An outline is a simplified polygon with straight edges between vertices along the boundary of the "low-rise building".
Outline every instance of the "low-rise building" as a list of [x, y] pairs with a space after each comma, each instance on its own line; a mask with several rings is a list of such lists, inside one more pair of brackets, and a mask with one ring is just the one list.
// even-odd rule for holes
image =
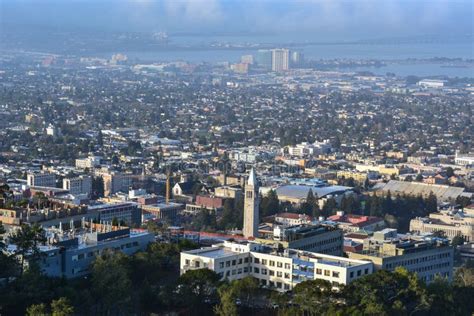
[[290, 291], [299, 283], [308, 280], [322, 279], [331, 282], [334, 286], [345, 285], [363, 276], [373, 273], [373, 264], [370, 262], [292, 249], [286, 249], [282, 251], [258, 243], [246, 242], [239, 243], [226, 241], [224, 243], [205, 248], [182, 252], [180, 260], [180, 270], [182, 274], [189, 270], [207, 268], [216, 272], [222, 279], [233, 280], [241, 279], [247, 276], [255, 277], [259, 282], [263, 286], [280, 291]]
[[446, 278], [451, 282], [453, 275], [453, 265], [454, 249], [450, 246], [448, 241], [437, 238], [427, 238], [423, 237], [398, 235], [396, 229], [385, 229], [379, 232], [375, 232], [373, 237], [365, 240], [363, 250], [359, 252], [347, 252], [349, 258], [360, 260], [369, 260], [374, 263], [375, 269], [382, 269], [392, 271], [398, 267], [403, 267], [412, 272], [416, 272], [418, 277], [422, 280], [428, 283], [433, 281], [437, 275]]
[[105, 222], [112, 222], [115, 218], [118, 222], [123, 221], [128, 225], [139, 225], [141, 222], [141, 209], [139, 208], [137, 203], [131, 202], [118, 202], [116, 203], [103, 203], [91, 205], [88, 208], [89, 211], [94, 211], [98, 213], [98, 220]]
[[338, 256], [343, 254], [343, 231], [333, 226], [323, 225], [305, 225], [303, 224], [290, 226], [284, 225], [275, 225], [273, 228], [273, 235], [269, 238], [256, 238], [255, 240], [260, 243], [275, 246], [282, 246], [283, 248], [287, 248], [303, 250]]
[[[154, 235], [143, 230], [134, 230], [127, 227], [123, 227], [93, 223], [83, 221], [81, 227], [68, 227], [65, 230], [66, 225], [46, 229], [46, 233], [47, 241], [46, 245], [40, 246], [40, 252], [45, 255], [39, 260], [39, 265], [42, 271], [48, 276], [57, 277], [73, 278], [83, 276], [90, 273], [90, 267], [96, 257], [106, 251], [120, 251], [129, 255], [141, 250], [145, 250], [149, 243], [154, 241]], [[16, 245], [10, 244], [6, 249], [11, 253], [15, 253]]]
[[385, 222], [383, 218], [376, 217], [372, 216], [359, 215], [351, 214], [345, 214], [341, 211], [338, 211], [336, 215], [328, 217], [328, 220], [337, 223], [338, 227], [342, 229], [345, 232], [356, 232], [360, 230], [369, 231], [376, 231], [385, 228]]
[[439, 231], [444, 232], [446, 237], [451, 240], [457, 236], [463, 237], [466, 242], [470, 242], [474, 241], [474, 210], [465, 207], [464, 211], [459, 210], [457, 211], [441, 211], [436, 213], [432, 213], [427, 217], [422, 218], [418, 217], [410, 221], [410, 231], [423, 234], [428, 233], [433, 233]]

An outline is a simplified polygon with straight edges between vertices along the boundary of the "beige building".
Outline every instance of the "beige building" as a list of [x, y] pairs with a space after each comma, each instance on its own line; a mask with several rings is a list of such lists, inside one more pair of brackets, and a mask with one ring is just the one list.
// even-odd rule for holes
[[454, 250], [447, 241], [442, 241], [434, 239], [402, 236], [398, 235], [395, 229], [386, 229], [375, 233], [373, 237], [364, 241], [364, 246], [362, 252], [348, 252], [348, 257], [352, 259], [363, 260], [369, 260], [374, 263], [375, 269], [382, 269], [392, 271], [398, 267], [403, 267], [412, 272], [416, 272], [418, 277], [422, 280], [428, 283], [433, 281], [437, 275], [444, 277], [451, 281], [453, 276], [453, 262]]
[[445, 211], [429, 214], [429, 218], [422, 218], [418, 217], [410, 221], [410, 231], [418, 233], [432, 233], [438, 231], [443, 231], [448, 239], [452, 240], [455, 236], [462, 236], [466, 242], [470, 242], [474, 241], [474, 211], [467, 208], [463, 211], [454, 212], [450, 211]]
[[239, 188], [232, 187], [228, 186], [222, 186], [216, 188], [214, 193], [216, 197], [227, 198], [237, 199], [238, 198], [242, 195], [242, 190]]
[[118, 192], [127, 192], [132, 184], [132, 177], [131, 175], [112, 172], [108, 172], [110, 173], [105, 173], [101, 175], [103, 179], [104, 185], [104, 196], [109, 196]]
[[368, 174], [363, 172], [359, 172], [350, 170], [339, 170], [341, 171], [337, 171], [337, 178], [343, 178], [348, 179], [352, 178], [355, 181], [359, 183], [364, 183], [368, 177]]

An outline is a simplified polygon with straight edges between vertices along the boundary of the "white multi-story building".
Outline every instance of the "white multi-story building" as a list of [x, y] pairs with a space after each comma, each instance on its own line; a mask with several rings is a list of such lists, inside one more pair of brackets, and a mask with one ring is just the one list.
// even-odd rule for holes
[[76, 168], [83, 169], [87, 168], [90, 169], [100, 165], [101, 157], [95, 156], [90, 156], [86, 158], [76, 159], [75, 164]]
[[82, 175], [74, 178], [67, 178], [63, 179], [63, 189], [64, 189], [68, 190], [71, 194], [75, 195], [84, 194], [90, 195], [92, 191], [92, 178], [89, 176]]
[[322, 142], [315, 142], [311, 144], [306, 142], [303, 142], [294, 146], [288, 146], [288, 154], [292, 156], [304, 157], [305, 156], [311, 156], [325, 154], [329, 153], [331, 150], [331, 145], [329, 141], [330, 140], [326, 140]]
[[272, 71], [278, 72], [283, 71], [285, 71], [289, 69], [289, 50], [287, 49], [273, 49], [272, 52]]
[[461, 166], [463, 166], [474, 165], [474, 154], [459, 154], [457, 151], [456, 153], [455, 160], [455, 164]]
[[31, 173], [27, 174], [27, 185], [33, 187], [56, 187], [56, 178], [54, 174], [48, 173]]
[[279, 291], [286, 291], [290, 290], [299, 283], [308, 280], [323, 279], [330, 282], [336, 286], [341, 284], [345, 285], [356, 279], [373, 272], [373, 266], [371, 262], [291, 249], [287, 249], [282, 252], [278, 252], [273, 248], [261, 244], [249, 242], [227, 242], [202, 249], [181, 252], [180, 267], [181, 275], [189, 270], [207, 268], [216, 272], [222, 279], [235, 280], [250, 276], [257, 278], [260, 284]]

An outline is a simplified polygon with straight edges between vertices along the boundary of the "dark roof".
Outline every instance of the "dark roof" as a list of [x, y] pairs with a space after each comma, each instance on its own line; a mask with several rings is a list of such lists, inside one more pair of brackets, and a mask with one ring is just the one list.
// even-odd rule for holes
[[189, 181], [187, 182], [183, 182], [177, 183], [180, 187], [182, 191], [184, 194], [188, 194], [192, 193], [193, 189], [196, 184], [199, 184], [199, 182], [195, 181]]

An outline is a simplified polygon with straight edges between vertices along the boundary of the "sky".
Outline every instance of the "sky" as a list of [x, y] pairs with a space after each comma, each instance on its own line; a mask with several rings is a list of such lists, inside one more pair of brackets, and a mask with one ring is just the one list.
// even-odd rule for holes
[[459, 36], [472, 35], [474, 28], [474, 0], [280, 0], [103, 0], [0, 0], [0, 31], [6, 32], [22, 27], [39, 29], [56, 28], [67, 30], [156, 32], [165, 31], [171, 34], [176, 33], [244, 35], [253, 34], [269, 34], [302, 36], [318, 34], [319, 38], [354, 39], [418, 36], [422, 35]]

